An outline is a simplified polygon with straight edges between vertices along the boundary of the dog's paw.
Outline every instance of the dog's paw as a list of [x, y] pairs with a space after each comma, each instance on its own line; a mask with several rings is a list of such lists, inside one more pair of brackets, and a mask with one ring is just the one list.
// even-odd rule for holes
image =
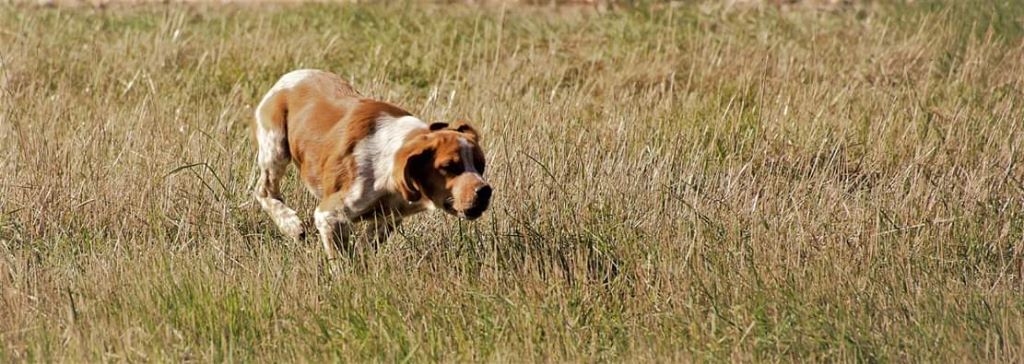
[[301, 219], [296, 214], [292, 213], [290, 216], [286, 216], [280, 219], [278, 225], [282, 233], [296, 241], [300, 241], [304, 240], [304, 228]]

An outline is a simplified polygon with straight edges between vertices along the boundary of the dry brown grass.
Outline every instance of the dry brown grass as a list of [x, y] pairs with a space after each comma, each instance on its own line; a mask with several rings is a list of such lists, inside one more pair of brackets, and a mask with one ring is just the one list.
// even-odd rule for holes
[[[483, 8], [421, 5], [196, 6], [150, 6], [99, 10], [0, 6], [0, 266], [0, 358], [16, 361], [183, 361], [456, 360], [523, 361], [692, 359], [914, 361], [1021, 361], [1024, 329], [1024, 202], [1021, 6], [919, 2], [901, 5], [872, 4], [825, 12], [810, 8], [738, 8], [715, 3], [604, 12], [557, 12], [535, 7]], [[248, 195], [254, 148], [248, 137], [253, 105], [279, 75], [306, 66], [344, 74], [366, 93], [403, 105], [430, 121], [466, 117], [481, 126], [496, 194], [491, 213], [472, 225], [433, 213], [415, 217], [380, 251], [346, 262], [340, 274], [327, 274], [316, 242], [294, 245], [282, 238]], [[313, 201], [291, 181], [288, 196], [308, 219]]]

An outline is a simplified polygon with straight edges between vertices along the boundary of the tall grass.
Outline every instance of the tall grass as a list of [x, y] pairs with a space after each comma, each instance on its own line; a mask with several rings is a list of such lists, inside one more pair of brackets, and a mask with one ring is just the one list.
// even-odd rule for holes
[[[416, 5], [181, 5], [66, 9], [0, 5], [0, 360], [316, 361], [325, 360], [435, 361], [698, 360], [1024, 361], [1024, 94], [1023, 7], [1013, 2], [916, 2], [898, 5], [870, 3], [830, 7], [725, 6], [716, 2], [592, 11], [582, 8]], [[254, 150], [249, 131], [253, 106], [279, 75], [296, 68], [320, 68], [344, 75], [366, 94], [402, 105], [427, 120], [466, 118], [481, 128], [496, 196], [491, 211], [475, 224], [437, 214], [416, 215], [382, 249], [345, 262], [331, 275], [316, 241], [289, 243], [250, 199]], [[315, 202], [289, 177], [287, 199], [308, 219]]]

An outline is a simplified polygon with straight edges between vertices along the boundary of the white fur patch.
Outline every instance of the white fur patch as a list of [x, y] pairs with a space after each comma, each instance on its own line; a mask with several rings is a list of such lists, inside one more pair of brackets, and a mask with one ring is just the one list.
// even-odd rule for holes
[[291, 88], [293, 87], [302, 81], [312, 76], [321, 71], [310, 69], [301, 69], [299, 70], [291, 71], [280, 78], [274, 86], [272, 87], [271, 92], [279, 90]]
[[[335, 231], [339, 217], [337, 211], [325, 211], [318, 208], [314, 211], [314, 222], [319, 233], [323, 247], [329, 259], [334, 259], [337, 255], [335, 243]], [[342, 231], [343, 235], [347, 233], [346, 231]], [[347, 227], [342, 227], [340, 228], [344, 229]]]
[[262, 164], [276, 164], [275, 162], [279, 159], [283, 159], [284, 150], [281, 146], [284, 138], [284, 134], [273, 129], [267, 129], [261, 126], [257, 130], [258, 148], [259, 162]]
[[398, 151], [403, 145], [408, 134], [416, 130], [427, 128], [427, 124], [417, 118], [410, 116], [395, 118], [387, 116], [382, 116], [376, 122], [375, 132], [366, 139], [357, 144], [354, 151], [360, 173], [359, 178], [365, 178], [373, 182], [371, 187], [374, 192], [383, 192], [393, 187], [392, 172], [394, 168], [395, 158]]

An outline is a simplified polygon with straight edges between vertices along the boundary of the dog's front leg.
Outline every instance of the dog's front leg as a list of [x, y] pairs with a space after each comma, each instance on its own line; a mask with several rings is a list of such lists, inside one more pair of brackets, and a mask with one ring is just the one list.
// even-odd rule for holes
[[[329, 258], [333, 259], [337, 257], [337, 252], [342, 246], [347, 247], [352, 230], [352, 222], [360, 216], [364, 215], [379, 198], [379, 194], [369, 193], [362, 193], [363, 189], [355, 188], [345, 192], [336, 192], [323, 199], [317, 208], [314, 214], [316, 225], [320, 233], [323, 244]], [[396, 220], [392, 220], [389, 226], [382, 227], [385, 236], [393, 230]]]
[[323, 247], [329, 260], [333, 260], [337, 258], [339, 253], [348, 243], [351, 235], [352, 225], [343, 214], [337, 211], [325, 210], [317, 209], [314, 214], [315, 223], [318, 230]]
[[351, 233], [352, 225], [342, 206], [338, 206], [330, 201], [334, 200], [329, 198], [324, 200], [317, 208], [314, 214], [315, 225], [318, 230], [322, 244], [329, 260], [333, 260], [337, 258], [338, 254], [342, 247], [347, 246]]

